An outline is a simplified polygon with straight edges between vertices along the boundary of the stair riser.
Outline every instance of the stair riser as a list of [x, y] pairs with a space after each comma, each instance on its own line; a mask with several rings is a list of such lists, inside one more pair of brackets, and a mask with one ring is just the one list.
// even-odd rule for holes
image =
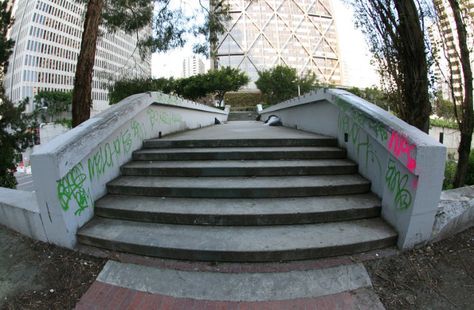
[[138, 212], [138, 211], [103, 208], [95, 206], [95, 215], [110, 218], [136, 221], [141, 222], [150, 222], [166, 224], [199, 225], [226, 226], [254, 226], [311, 224], [352, 220], [377, 217], [380, 216], [380, 207], [372, 207], [364, 209], [337, 211], [320, 213], [270, 214], [265, 214], [255, 215], [256, 214], [237, 215], [199, 214], [163, 213], [158, 211], [154, 212]]
[[120, 251], [142, 255], [166, 258], [187, 260], [210, 261], [241, 262], [272, 262], [311, 259], [351, 254], [373, 250], [393, 245], [396, 241], [396, 237], [392, 237], [368, 242], [322, 248], [314, 249], [291, 249], [283, 251], [265, 251], [245, 252], [225, 251], [227, 252], [215, 251], [205, 251], [181, 249], [156, 247], [110, 241], [110, 240], [94, 238], [78, 234], [78, 239], [81, 243], [92, 246], [100, 247], [112, 250]]
[[226, 121], [233, 121], [250, 120], [256, 120], [256, 119], [258, 115], [257, 113], [230, 113], [228, 116], [228, 120]]
[[308, 146], [321, 147], [325, 146], [329, 147], [333, 147], [337, 146], [337, 139], [254, 139], [252, 140], [185, 140], [181, 141], [177, 140], [172, 141], [168, 140], [150, 140], [144, 141], [143, 148], [198, 148], [221, 147], [275, 147]]
[[146, 196], [165, 197], [212, 198], [266, 198], [289, 197], [303, 197], [333, 195], [358, 194], [367, 193], [370, 189], [370, 183], [360, 184], [336, 186], [307, 187], [287, 188], [221, 188], [176, 188], [154, 187], [137, 187], [110, 185], [107, 186], [109, 194]]
[[238, 167], [226, 168], [142, 168], [122, 167], [121, 171], [123, 176], [171, 176], [194, 177], [231, 176], [287, 176], [320, 175], [329, 175], [352, 174], [357, 172], [357, 165], [348, 165], [346, 166], [305, 167], [261, 167], [257, 168], [253, 167], [245, 168]]
[[147, 153], [147, 154], [136, 152], [133, 155], [133, 160], [148, 161], [152, 160], [167, 161], [216, 160], [263, 160], [308, 159], [341, 159], [346, 158], [346, 153], [343, 151], [312, 151], [290, 152], [286, 151], [278, 152], [219, 152], [217, 149], [216, 152], [202, 153]]

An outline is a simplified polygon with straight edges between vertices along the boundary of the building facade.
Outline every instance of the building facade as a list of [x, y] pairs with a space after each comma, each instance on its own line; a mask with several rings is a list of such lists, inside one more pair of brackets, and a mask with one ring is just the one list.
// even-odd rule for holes
[[[71, 0], [16, 0], [11, 11], [15, 21], [9, 33], [10, 38], [16, 42], [4, 82], [6, 93], [14, 103], [29, 97], [31, 102], [27, 108], [27, 112], [33, 111], [34, 107], [31, 99], [40, 91], [72, 91], [76, 67], [82, 36], [83, 19], [85, 7], [77, 1]], [[98, 42], [94, 70], [92, 95], [93, 103], [92, 114], [99, 112], [108, 107], [108, 91], [107, 87], [113, 80], [127, 76], [134, 77], [151, 77], [150, 55], [142, 60], [136, 47], [137, 41], [137, 35], [128, 35], [120, 31], [114, 34], [108, 33], [102, 28]], [[138, 36], [145, 36], [150, 29], [145, 29]]]
[[258, 71], [269, 69], [277, 65], [286, 65], [297, 69], [298, 74], [303, 75], [309, 71], [314, 72], [321, 83], [340, 84], [341, 80], [341, 73], [336, 28], [330, 0], [261, 0], [257, 1], [239, 0], [229, 0], [231, 19], [226, 32], [221, 35], [217, 53], [218, 65], [239, 68], [248, 73], [252, 81], [258, 80]]
[[183, 76], [184, 78], [196, 75], [205, 73], [205, 66], [203, 61], [196, 55], [191, 55], [193, 56], [188, 57], [183, 60]]
[[[434, 74], [436, 81], [436, 87], [442, 94], [444, 98], [450, 100], [454, 97], [457, 103], [460, 104], [463, 98], [463, 80], [462, 69], [459, 57], [460, 54], [458, 40], [457, 29], [453, 14], [448, 0], [435, 0], [434, 4], [439, 18], [438, 23], [433, 24], [429, 28], [430, 41], [435, 48], [435, 58], [436, 64], [434, 70]], [[463, 16], [467, 29], [467, 33], [468, 47], [470, 47], [471, 68], [474, 69], [474, 8], [474, 0], [467, 0], [465, 1], [460, 1], [461, 8], [463, 12]]]

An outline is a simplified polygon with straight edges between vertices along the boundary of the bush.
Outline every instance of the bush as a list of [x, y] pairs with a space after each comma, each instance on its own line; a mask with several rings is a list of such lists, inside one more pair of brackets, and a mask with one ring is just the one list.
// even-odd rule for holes
[[226, 105], [229, 105], [233, 107], [254, 107], [258, 104], [262, 102], [262, 96], [260, 92], [227, 92], [224, 97], [224, 101]]
[[474, 152], [472, 149], [469, 157], [468, 168], [468, 169], [465, 181], [466, 186], [467, 185], [474, 185]]
[[443, 190], [445, 190], [452, 189], [457, 165], [456, 161], [452, 160], [448, 160], [446, 163], [445, 170], [443, 185]]

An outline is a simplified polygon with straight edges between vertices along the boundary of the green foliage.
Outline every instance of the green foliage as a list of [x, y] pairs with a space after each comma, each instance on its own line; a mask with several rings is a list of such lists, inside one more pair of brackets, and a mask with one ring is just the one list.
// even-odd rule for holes
[[457, 162], [453, 160], [449, 160], [446, 162], [445, 171], [445, 175], [443, 183], [443, 190], [445, 190], [452, 189], [457, 165]]
[[431, 120], [430, 118], [430, 126], [447, 128], [459, 130], [459, 126], [458, 125], [455, 121], [443, 119], [436, 119], [432, 118]]
[[152, 79], [153, 78], [146, 79], [124, 79], [116, 81], [109, 89], [109, 98], [110, 104], [115, 104], [129, 96], [150, 91], [160, 91], [168, 94], [174, 91], [176, 86], [175, 84], [176, 82], [173, 78], [169, 79], [164, 78]]
[[27, 99], [16, 107], [15, 105], [5, 98], [2, 98], [0, 105], [0, 183], [0, 187], [15, 188], [16, 182], [14, 175], [16, 168], [16, 161], [17, 155], [33, 144], [34, 130], [37, 126], [34, 115], [27, 115], [23, 113], [27, 102]]
[[298, 96], [298, 85], [300, 88], [300, 93], [303, 94], [312, 90], [318, 87], [317, 80], [315, 74], [311, 72], [302, 77], [298, 77], [296, 69], [281, 65], [280, 65], [268, 70], [262, 71], [258, 73], [259, 77], [255, 83], [257, 87], [262, 93], [265, 101], [269, 104], [275, 104], [282, 101]]
[[[50, 91], [41, 91], [34, 97], [34, 102], [36, 109], [42, 112], [38, 114], [43, 117], [43, 122], [50, 121], [54, 122], [58, 116], [60, 116], [69, 111], [72, 104], [72, 92]], [[49, 116], [49, 120], [45, 120], [45, 115]]]
[[386, 110], [395, 111], [397, 110], [397, 100], [395, 95], [388, 92], [379, 89], [375, 87], [370, 87], [362, 89], [357, 87], [353, 87], [345, 90], [368, 101]]
[[109, 90], [110, 103], [114, 104], [127, 97], [132, 95], [149, 91], [160, 91], [166, 93], [172, 93], [183, 97], [190, 100], [196, 100], [213, 94], [217, 100], [222, 101], [226, 92], [231, 91], [235, 91], [244, 85], [248, 83], [249, 79], [246, 74], [237, 69], [226, 67], [216, 70], [212, 70], [205, 74], [201, 74], [177, 80], [161, 78], [157, 79], [128, 79], [117, 81]]
[[224, 100], [226, 104], [231, 106], [235, 108], [236, 107], [251, 107], [255, 108], [256, 105], [262, 102], [262, 96], [260, 92], [227, 92], [224, 97]]
[[[437, 93], [434, 99], [434, 111], [437, 116], [448, 120], [454, 120], [455, 118], [455, 105], [451, 102], [450, 101], [443, 98], [441, 93]], [[457, 115], [461, 115], [460, 111], [457, 111], [460, 113]]]

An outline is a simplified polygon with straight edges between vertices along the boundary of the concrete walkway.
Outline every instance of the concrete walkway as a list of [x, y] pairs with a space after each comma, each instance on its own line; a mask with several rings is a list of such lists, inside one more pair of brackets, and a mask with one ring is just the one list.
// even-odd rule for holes
[[192, 270], [184, 268], [177, 262], [175, 268], [139, 265], [109, 261], [106, 265], [96, 281], [76, 306], [76, 310], [89, 309], [184, 309], [301, 309], [385, 309], [372, 289], [371, 279], [362, 263], [353, 263], [349, 259], [333, 258], [318, 262], [310, 261], [282, 264], [255, 264], [248, 270], [249, 264], [242, 264], [240, 271], [236, 263], [230, 268], [206, 270], [201, 263], [196, 263]]
[[164, 136], [161, 140], [209, 140], [232, 139], [302, 139], [309, 138], [311, 139], [324, 137], [326, 136], [319, 135], [290, 128], [278, 126], [266, 126], [263, 122], [253, 121], [233, 121], [224, 124], [197, 129]]

